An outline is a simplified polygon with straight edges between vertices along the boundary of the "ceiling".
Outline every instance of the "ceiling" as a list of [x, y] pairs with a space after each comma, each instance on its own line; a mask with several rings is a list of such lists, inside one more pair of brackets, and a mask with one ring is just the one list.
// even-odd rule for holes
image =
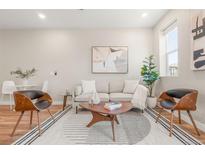
[[[87, 9], [83, 10], [77, 9], [70, 10], [65, 10], [0, 10], [0, 29], [23, 29], [46, 28], [145, 28], [143, 27], [149, 28], [154, 26], [159, 20], [163, 16], [169, 11], [167, 10], [136, 10], [114, 9], [110, 10], [102, 9]], [[45, 20], [38, 17], [38, 15], [40, 13], [46, 16]]]

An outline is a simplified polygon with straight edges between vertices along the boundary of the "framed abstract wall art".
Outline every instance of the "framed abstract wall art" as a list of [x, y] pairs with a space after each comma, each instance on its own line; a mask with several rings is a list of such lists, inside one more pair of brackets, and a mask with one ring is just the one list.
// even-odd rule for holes
[[205, 11], [203, 10], [197, 10], [192, 12], [192, 39], [191, 37], [192, 44], [191, 42], [192, 48], [192, 60], [191, 62], [192, 70], [205, 70]]
[[116, 73], [120, 74], [124, 74], [128, 73], [128, 47], [126, 46], [93, 46], [92, 49], [92, 73], [103, 73], [101, 74], [108, 73], [112, 74]]

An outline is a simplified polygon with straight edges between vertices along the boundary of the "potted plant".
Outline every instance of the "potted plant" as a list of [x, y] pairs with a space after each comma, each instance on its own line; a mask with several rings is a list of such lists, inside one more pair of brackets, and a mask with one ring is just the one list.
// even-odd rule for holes
[[24, 79], [23, 80], [23, 85], [27, 85], [28, 83], [29, 78], [33, 77], [37, 71], [35, 68], [30, 69], [32, 70], [27, 70], [23, 71], [19, 68], [15, 71], [11, 71], [10, 73], [11, 75], [15, 75], [17, 79], [18, 78]]
[[143, 66], [141, 68], [141, 75], [145, 84], [147, 87], [149, 91], [149, 94], [147, 100], [147, 105], [152, 108], [154, 108], [155, 107], [157, 103], [157, 99], [156, 97], [152, 95], [153, 91], [153, 89], [155, 81], [159, 79], [159, 73], [156, 69], [156, 66], [154, 62], [154, 55], [150, 55], [148, 58], [147, 56], [143, 62]]

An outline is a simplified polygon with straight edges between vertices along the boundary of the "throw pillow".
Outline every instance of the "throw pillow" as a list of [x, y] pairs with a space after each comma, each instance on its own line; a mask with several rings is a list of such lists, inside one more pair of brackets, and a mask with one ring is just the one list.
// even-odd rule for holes
[[81, 81], [82, 85], [82, 89], [84, 94], [87, 93], [85, 94], [90, 93], [95, 93], [96, 91], [95, 80], [83, 80]]
[[136, 89], [138, 84], [139, 84], [139, 81], [137, 80], [125, 80], [124, 84], [125, 82], [123, 93], [127, 93], [132, 94], [134, 93]]

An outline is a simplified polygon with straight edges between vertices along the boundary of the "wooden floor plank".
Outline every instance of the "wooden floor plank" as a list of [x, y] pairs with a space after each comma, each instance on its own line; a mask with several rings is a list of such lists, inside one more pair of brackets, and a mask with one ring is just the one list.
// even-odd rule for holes
[[[29, 131], [33, 128], [37, 126], [37, 116], [36, 112], [33, 112], [33, 122], [31, 128], [30, 125], [30, 113], [29, 111], [24, 113], [24, 114], [21, 121], [20, 122], [13, 137], [10, 136], [11, 133], [13, 129], [20, 114], [20, 112], [11, 111], [9, 110], [9, 106], [5, 105], [1, 105], [0, 108], [0, 143], [1, 145], [10, 144], [14, 142], [14, 141], [18, 139]], [[49, 114], [47, 111], [43, 111], [41, 112], [40, 113], [40, 119], [42, 123], [44, 121], [51, 116]], [[52, 105], [50, 109], [51, 113], [53, 114], [61, 110], [62, 110], [62, 105]]]

